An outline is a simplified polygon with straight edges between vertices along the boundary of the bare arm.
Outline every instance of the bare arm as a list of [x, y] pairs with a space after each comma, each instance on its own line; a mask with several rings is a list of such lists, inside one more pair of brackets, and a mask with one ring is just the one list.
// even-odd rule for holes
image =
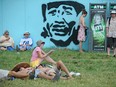
[[109, 28], [107, 26], [106, 28], [106, 34], [108, 38], [108, 36]]
[[14, 48], [14, 43], [12, 43], [12, 47]]
[[10, 71], [8, 75], [9, 76], [13, 76], [17, 78], [25, 78], [29, 76], [29, 74], [28, 73], [24, 73], [24, 71], [22, 74], [22, 71], [17, 72], [13, 71]]
[[109, 20], [108, 18], [106, 25], [106, 34], [108, 38], [109, 26]]
[[10, 38], [9, 36], [8, 38], [1, 40], [1, 44], [2, 43], [9, 40]]
[[81, 19], [81, 23], [84, 27], [85, 29], [86, 27], [84, 17], [81, 17], [80, 21]]
[[39, 50], [38, 54], [39, 59], [40, 58], [44, 58], [50, 55], [54, 50], [51, 50], [47, 53], [46, 53], [43, 51], [40, 52]]

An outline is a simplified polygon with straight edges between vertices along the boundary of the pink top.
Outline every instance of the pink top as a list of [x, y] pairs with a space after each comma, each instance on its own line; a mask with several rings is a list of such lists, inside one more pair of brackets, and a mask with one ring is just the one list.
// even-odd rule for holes
[[42, 51], [40, 47], [36, 47], [33, 51], [32, 54], [31, 61], [33, 61], [37, 59], [38, 59], [38, 52], [41, 52]]

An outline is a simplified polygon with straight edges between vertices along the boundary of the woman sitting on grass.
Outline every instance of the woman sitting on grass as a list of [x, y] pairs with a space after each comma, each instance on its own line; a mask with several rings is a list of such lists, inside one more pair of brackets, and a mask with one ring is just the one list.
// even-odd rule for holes
[[14, 42], [13, 38], [9, 36], [9, 31], [5, 31], [3, 35], [3, 36], [0, 37], [0, 50], [6, 50], [13, 51], [14, 49]]
[[[58, 66], [60, 62], [60, 64], [61, 70], [65, 71], [65, 72], [68, 76], [70, 79], [72, 77], [69, 72], [65, 65], [64, 65], [62, 61], [55, 62], [52, 58], [49, 57], [49, 55], [54, 51], [52, 50], [47, 53], [45, 53], [42, 49], [42, 48], [44, 45], [46, 43], [40, 40], [36, 42], [37, 46], [33, 51], [30, 65], [33, 67], [38, 67], [42, 62], [42, 61], [46, 60], [48, 62], [53, 64], [53, 66], [57, 66], [58, 63]], [[58, 67], [58, 69], [59, 69], [59, 68]]]

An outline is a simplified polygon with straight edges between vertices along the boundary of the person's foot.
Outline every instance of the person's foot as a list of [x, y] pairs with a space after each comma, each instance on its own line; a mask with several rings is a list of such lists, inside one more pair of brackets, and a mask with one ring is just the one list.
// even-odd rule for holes
[[80, 73], [70, 72], [70, 75], [75, 76], [80, 76]]
[[0, 50], [7, 50], [7, 48], [3, 47], [1, 47]]
[[110, 57], [110, 54], [105, 55], [108, 57]]
[[113, 55], [113, 57], [116, 57], [116, 55]]
[[81, 53], [83, 53], [83, 50], [78, 51]]

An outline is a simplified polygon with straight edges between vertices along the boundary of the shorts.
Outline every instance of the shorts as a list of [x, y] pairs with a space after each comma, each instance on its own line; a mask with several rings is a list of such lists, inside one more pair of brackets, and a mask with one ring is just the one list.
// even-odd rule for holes
[[116, 48], [116, 38], [111, 37], [107, 37], [107, 47], [111, 48], [113, 48], [111, 47]]
[[40, 59], [36, 59], [36, 60], [30, 62], [30, 66], [35, 68], [36, 67], [39, 65], [40, 65]]
[[38, 69], [35, 69], [35, 78], [39, 77], [39, 75], [42, 71]]
[[4, 70], [0, 69], [0, 79], [3, 78], [7, 77], [10, 71], [6, 70]]
[[42, 71], [38, 69], [35, 69], [34, 72], [30, 72], [29, 75], [29, 79], [34, 79], [39, 78], [39, 75]]

